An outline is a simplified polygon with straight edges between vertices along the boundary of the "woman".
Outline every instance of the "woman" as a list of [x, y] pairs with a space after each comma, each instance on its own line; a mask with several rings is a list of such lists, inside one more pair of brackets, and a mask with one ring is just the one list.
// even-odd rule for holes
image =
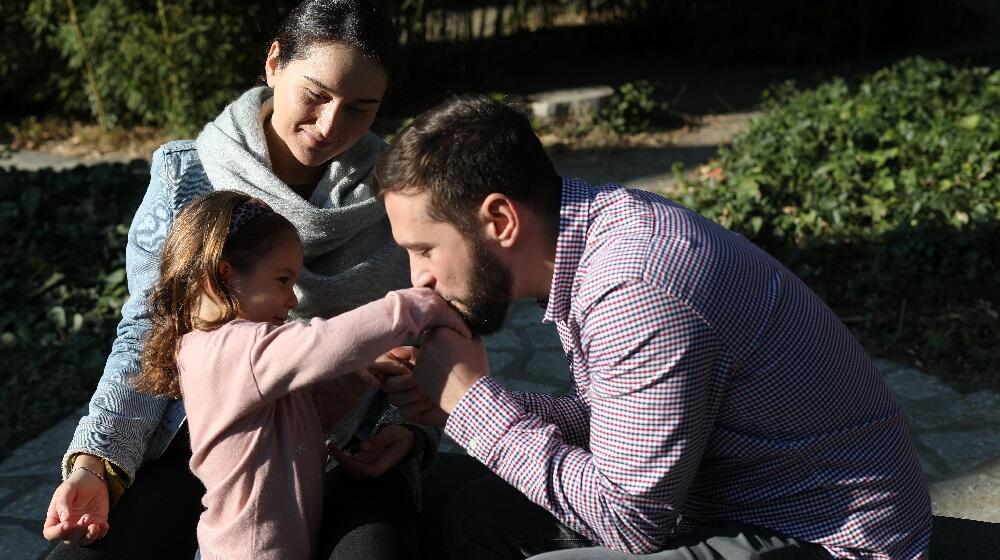
[[[136, 392], [129, 380], [138, 370], [142, 340], [148, 329], [147, 293], [157, 280], [157, 262], [168, 229], [179, 210], [200, 193], [223, 189], [239, 190], [264, 201], [295, 224], [304, 241], [305, 263], [296, 288], [299, 302], [295, 317], [334, 316], [409, 284], [405, 253], [394, 244], [382, 204], [372, 197], [366, 182], [374, 160], [385, 144], [369, 130], [388, 84], [397, 43], [387, 13], [365, 0], [305, 0], [285, 18], [265, 60], [266, 85], [248, 90], [203, 129], [196, 141], [170, 142], [154, 152], [149, 188], [133, 220], [126, 250], [130, 297], [102, 378], [91, 400], [89, 414], [81, 419], [63, 462], [64, 481], [53, 494], [44, 529], [45, 538], [64, 542], [49, 558], [101, 557], [140, 558], [191, 558], [195, 550], [195, 531], [204, 490], [189, 471], [190, 448], [185, 428], [183, 403]], [[340, 505], [322, 523], [323, 546], [334, 558], [404, 556], [415, 534], [413, 522], [419, 486], [418, 467], [429, 462], [438, 434], [378, 415], [383, 406], [359, 406], [343, 421], [332, 439], [341, 448], [357, 433], [375, 426], [374, 436], [326, 477], [330, 497]], [[380, 479], [366, 484], [344, 479], [347, 474]], [[354, 511], [341, 510], [346, 502], [358, 505]]]

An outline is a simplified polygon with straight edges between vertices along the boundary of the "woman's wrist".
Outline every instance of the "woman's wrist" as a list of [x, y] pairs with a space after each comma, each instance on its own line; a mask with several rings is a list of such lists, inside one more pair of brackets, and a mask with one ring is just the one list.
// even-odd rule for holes
[[75, 456], [71, 465], [71, 471], [81, 467], [91, 470], [106, 478], [107, 474], [105, 468], [104, 458], [85, 453], [80, 453]]
[[74, 473], [78, 471], [88, 473], [89, 476], [95, 477], [107, 485], [108, 484], [108, 480], [106, 476], [100, 472], [96, 470], [89, 467], [77, 464], [73, 468]]

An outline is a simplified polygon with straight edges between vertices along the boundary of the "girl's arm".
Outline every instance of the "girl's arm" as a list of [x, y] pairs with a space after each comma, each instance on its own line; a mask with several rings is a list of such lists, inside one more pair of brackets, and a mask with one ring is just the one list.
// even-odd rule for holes
[[261, 396], [265, 401], [273, 400], [308, 385], [357, 371], [367, 366], [382, 354], [421, 334], [426, 329], [438, 326], [450, 327], [469, 337], [469, 332], [458, 313], [446, 302], [428, 288], [413, 288], [389, 293], [386, 297], [330, 319], [314, 319], [308, 322], [298, 321], [279, 326], [259, 325], [250, 353], [250, 365]]

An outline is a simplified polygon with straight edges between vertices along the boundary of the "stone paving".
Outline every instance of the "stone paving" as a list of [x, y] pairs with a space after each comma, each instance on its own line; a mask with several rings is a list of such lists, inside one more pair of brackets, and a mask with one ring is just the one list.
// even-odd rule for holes
[[[962, 395], [934, 377], [911, 368], [879, 360], [878, 365], [907, 415], [925, 474], [931, 483], [935, 513], [1000, 523], [1000, 395], [985, 391]], [[15, 451], [0, 466], [0, 558], [14, 560], [42, 559], [52, 546], [40, 536], [42, 521], [52, 492], [59, 481], [59, 462], [79, 416], [83, 413], [82, 409]], [[541, 310], [532, 302], [517, 302], [513, 307], [506, 329], [487, 339], [491, 370], [507, 387], [522, 391], [565, 393], [569, 388], [569, 373], [555, 328], [541, 323]], [[450, 440], [443, 443], [445, 450], [461, 452]]]

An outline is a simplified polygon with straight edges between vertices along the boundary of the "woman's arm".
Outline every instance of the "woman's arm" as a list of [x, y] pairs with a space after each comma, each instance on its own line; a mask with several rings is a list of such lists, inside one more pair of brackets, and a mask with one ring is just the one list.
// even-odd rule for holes
[[[128, 281], [129, 298], [122, 309], [122, 317], [103, 374], [91, 399], [88, 413], [79, 422], [63, 462], [63, 476], [68, 479], [76, 453], [86, 453], [107, 459], [120, 469], [126, 484], [131, 482], [146, 453], [149, 440], [161, 421], [170, 400], [135, 391], [129, 380], [138, 373], [143, 339], [150, 326], [146, 305], [147, 295], [159, 278], [159, 255], [177, 209], [188, 200], [210, 188], [201, 170], [194, 149], [170, 150], [163, 146], [154, 153], [149, 187], [131, 223], [126, 250], [126, 269]], [[198, 173], [185, 173], [196, 164]], [[184, 187], [184, 193], [179, 194], [178, 186]]]

